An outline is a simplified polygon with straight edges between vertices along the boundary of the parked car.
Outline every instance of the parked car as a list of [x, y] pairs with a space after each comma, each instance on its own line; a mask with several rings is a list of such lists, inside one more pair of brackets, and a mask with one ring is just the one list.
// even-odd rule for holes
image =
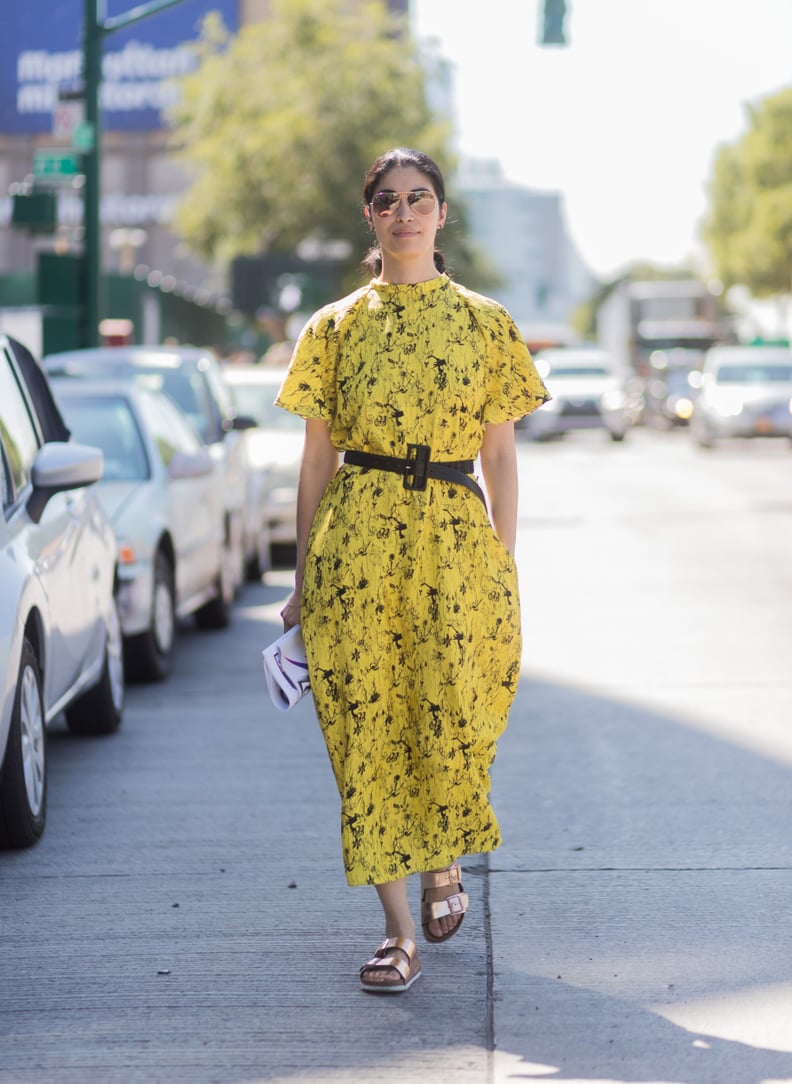
[[0, 608], [0, 845], [18, 847], [33, 844], [44, 832], [47, 807], [46, 727], [63, 711], [70, 730], [82, 734], [106, 734], [116, 729], [121, 721], [124, 698], [122, 640], [116, 593], [116, 541], [110, 522], [99, 505], [93, 485], [102, 475], [102, 453], [96, 448], [65, 441], [67, 430], [62, 426], [46, 380], [28, 353], [23, 357], [7, 337], [0, 337]]
[[630, 424], [628, 402], [624, 380], [617, 374], [607, 353], [599, 349], [586, 347], [546, 349], [537, 354], [535, 363], [552, 397], [550, 401], [518, 423], [518, 429], [536, 440], [558, 437], [575, 430], [600, 429], [606, 431], [613, 441], [623, 441]]
[[223, 628], [231, 621], [233, 586], [224, 539], [224, 477], [218, 465], [172, 400], [128, 378], [98, 382], [55, 377], [51, 384], [66, 421], [77, 439], [100, 448], [104, 455], [104, 476], [97, 486], [98, 498], [113, 525], [119, 545], [119, 603], [128, 675], [143, 680], [160, 680], [170, 673], [177, 619], [192, 615], [200, 628]]
[[278, 549], [294, 547], [296, 540], [296, 508], [298, 479], [304, 439], [304, 421], [299, 417], [273, 404], [286, 373], [286, 369], [252, 365], [229, 365], [224, 368], [224, 374], [238, 411], [255, 419], [258, 426], [245, 432], [245, 444], [259, 496], [248, 503], [261, 505], [262, 568], [269, 568]]
[[642, 421], [650, 426], [668, 429], [689, 425], [701, 384], [704, 355], [702, 351], [683, 348], [673, 348], [668, 350], [654, 350], [649, 358], [650, 374], [645, 383]]
[[245, 524], [250, 518], [245, 507], [248, 490], [242, 430], [255, 424], [253, 420], [235, 414], [230, 394], [223, 380], [221, 367], [210, 351], [192, 347], [117, 346], [59, 353], [45, 357], [44, 364], [50, 375], [82, 378], [112, 375], [119, 376], [130, 375], [154, 390], [165, 391], [187, 416], [202, 440], [219, 464], [224, 475], [225, 510], [225, 546], [235, 592], [243, 582], [245, 562], [253, 556], [257, 540], [245, 535]]
[[703, 369], [701, 390], [697, 399], [691, 424], [692, 435], [699, 446], [710, 447], [719, 438], [792, 437], [792, 351], [785, 347], [727, 345], [708, 350]]

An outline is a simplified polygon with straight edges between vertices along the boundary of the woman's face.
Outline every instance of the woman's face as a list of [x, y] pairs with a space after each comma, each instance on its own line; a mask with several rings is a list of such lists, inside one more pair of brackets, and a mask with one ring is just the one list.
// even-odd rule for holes
[[[436, 231], [445, 223], [447, 208], [445, 203], [439, 203], [429, 178], [414, 166], [394, 168], [385, 173], [376, 187], [373, 200], [366, 209], [366, 215], [373, 228], [383, 253], [399, 259], [418, 257], [428, 253], [431, 258], [434, 251]], [[397, 193], [400, 197], [389, 205], [388, 199], [377, 199], [377, 193]], [[416, 193], [410, 203], [409, 193]]]

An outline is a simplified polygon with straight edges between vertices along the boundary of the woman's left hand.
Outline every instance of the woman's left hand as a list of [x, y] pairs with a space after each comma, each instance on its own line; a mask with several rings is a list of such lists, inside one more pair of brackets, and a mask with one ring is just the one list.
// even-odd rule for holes
[[282, 618], [285, 632], [299, 624], [301, 611], [300, 602], [300, 594], [295, 587], [280, 613]]

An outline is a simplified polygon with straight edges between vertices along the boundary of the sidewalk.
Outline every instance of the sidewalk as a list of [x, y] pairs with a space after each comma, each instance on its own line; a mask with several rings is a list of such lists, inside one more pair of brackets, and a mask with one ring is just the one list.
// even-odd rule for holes
[[374, 890], [346, 887], [340, 856], [337, 794], [310, 700], [284, 715], [270, 707], [260, 667], [260, 649], [278, 631], [277, 612], [286, 592], [277, 584], [249, 589], [227, 634], [186, 634], [171, 682], [132, 690], [122, 733], [106, 742], [79, 741], [52, 734], [51, 823], [40, 846], [2, 860], [3, 950], [0, 992], [0, 1084], [431, 1084], [503, 1084], [528, 1080], [686, 1084], [757, 1084], [792, 1080], [792, 966], [787, 933], [792, 883], [789, 767], [690, 725], [684, 715], [637, 706], [623, 693], [591, 692], [526, 673], [495, 767], [493, 797], [506, 842], [494, 855], [463, 860], [464, 884], [472, 903], [460, 935], [440, 946], [421, 945], [424, 975], [407, 994], [386, 998], [361, 992], [356, 973], [383, 934]]

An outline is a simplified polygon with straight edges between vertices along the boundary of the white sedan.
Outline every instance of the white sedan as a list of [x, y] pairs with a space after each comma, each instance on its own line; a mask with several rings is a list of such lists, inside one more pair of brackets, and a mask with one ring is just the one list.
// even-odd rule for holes
[[258, 490], [258, 498], [249, 500], [249, 506], [260, 505], [261, 568], [268, 568], [274, 547], [292, 547], [296, 542], [296, 508], [298, 479], [304, 441], [304, 421], [299, 417], [273, 404], [287, 371], [285, 368], [273, 368], [261, 365], [230, 364], [224, 367], [224, 378], [230, 390], [237, 410], [241, 415], [255, 419], [257, 427], [244, 431], [245, 447], [254, 484]]
[[608, 353], [594, 347], [566, 347], [543, 350], [536, 355], [535, 362], [551, 396], [551, 400], [519, 422], [517, 428], [536, 440], [562, 436], [572, 430], [597, 429], [607, 432], [612, 441], [623, 441], [630, 424], [625, 382], [615, 370]]
[[723, 345], [711, 348], [707, 353], [701, 376], [701, 390], [697, 399], [691, 423], [691, 435], [701, 447], [710, 448], [718, 438], [792, 437], [792, 353], [788, 347]]
[[222, 628], [230, 623], [234, 589], [233, 575], [224, 541], [224, 473], [207, 448], [203, 446], [185, 415], [165, 394], [149, 390], [131, 378], [98, 382], [54, 377], [51, 382], [64, 417], [76, 438], [101, 448], [105, 461], [104, 477], [97, 487], [99, 500], [112, 522], [119, 542], [119, 599], [128, 675], [143, 680], [160, 680], [170, 673], [177, 617], [193, 615], [200, 628]]
[[116, 540], [109, 521], [99, 507], [93, 485], [102, 475], [102, 455], [98, 449], [67, 442], [46, 381], [28, 352], [0, 335], [0, 609], [0, 846], [22, 847], [34, 843], [44, 832], [47, 807], [46, 726], [63, 710], [70, 729], [80, 734], [112, 732], [121, 722], [124, 697], [122, 641], [116, 596]]

